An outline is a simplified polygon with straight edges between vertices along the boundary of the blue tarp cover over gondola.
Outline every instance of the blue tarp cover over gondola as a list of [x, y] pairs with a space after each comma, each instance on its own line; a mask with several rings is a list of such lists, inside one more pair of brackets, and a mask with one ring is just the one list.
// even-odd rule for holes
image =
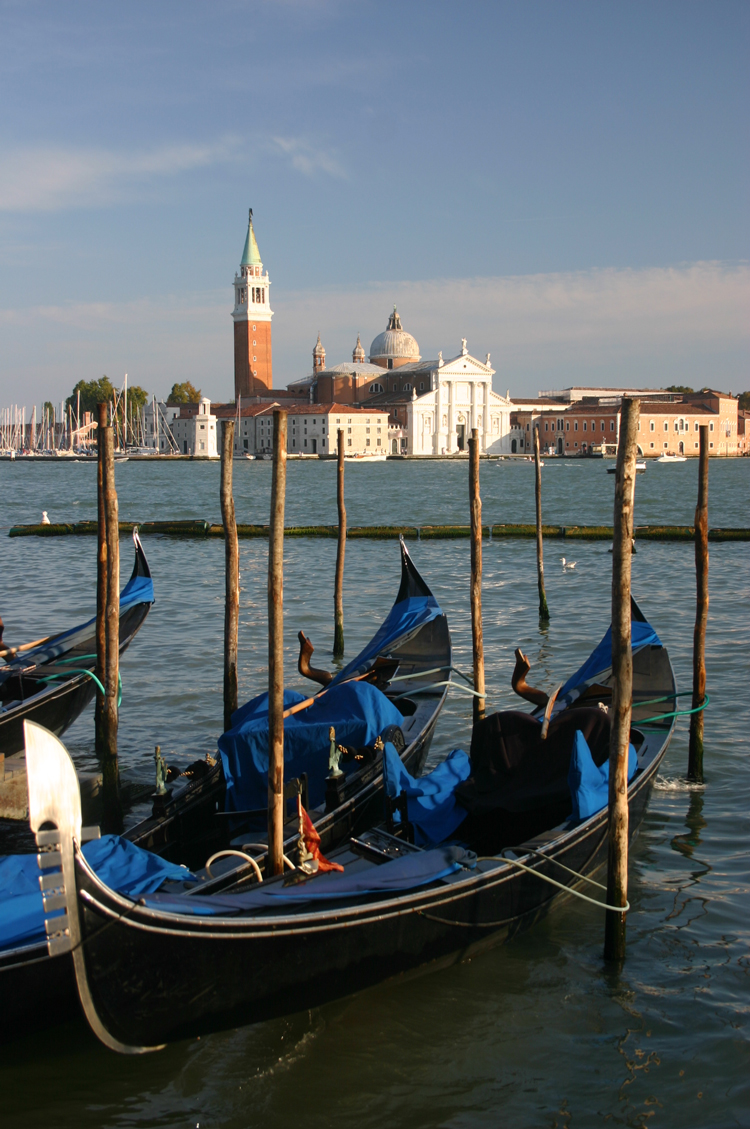
[[[312, 808], [323, 802], [330, 744], [329, 729], [334, 726], [337, 743], [350, 747], [371, 746], [389, 725], [400, 725], [402, 715], [383, 693], [367, 682], [349, 682], [327, 690], [308, 708], [284, 719], [284, 774], [287, 779], [308, 773], [309, 803]], [[221, 736], [218, 743], [226, 782], [226, 811], [254, 810], [267, 807], [268, 790], [268, 693], [253, 699], [234, 713], [231, 728]], [[302, 695], [293, 691], [284, 691], [284, 709], [305, 700]]]
[[[171, 863], [116, 835], [107, 835], [83, 845], [83, 853], [88, 863], [106, 885], [130, 897], [136, 897], [156, 891], [166, 880], [184, 881], [193, 877], [187, 868]], [[39, 882], [40, 872], [35, 854], [0, 856], [0, 951], [46, 939], [45, 914]]]
[[158, 893], [144, 899], [146, 904], [163, 911], [202, 916], [212, 915], [233, 916], [249, 911], [276, 908], [287, 903], [291, 906], [312, 902], [345, 899], [368, 895], [394, 896], [447, 877], [464, 867], [473, 868], [476, 864], [476, 855], [460, 846], [448, 845], [428, 851], [420, 851], [350, 875], [334, 872], [322, 874], [300, 885], [286, 886], [276, 884], [255, 886], [248, 891], [230, 895], [210, 895], [199, 898]]
[[[612, 630], [610, 625], [602, 640], [586, 661], [566, 682], [559, 693], [559, 699], [563, 699], [570, 691], [585, 683], [592, 681], [596, 676], [609, 670], [612, 665]], [[633, 618], [631, 629], [631, 649], [634, 654], [647, 645], [662, 646], [661, 642], [654, 628], [646, 621]]]
[[437, 601], [419, 576], [408, 555], [405, 559], [407, 569], [397, 599], [387, 617], [376, 634], [364, 649], [345, 667], [335, 677], [331, 685], [337, 685], [369, 669], [378, 656], [388, 654], [403, 644], [424, 625], [444, 614]]

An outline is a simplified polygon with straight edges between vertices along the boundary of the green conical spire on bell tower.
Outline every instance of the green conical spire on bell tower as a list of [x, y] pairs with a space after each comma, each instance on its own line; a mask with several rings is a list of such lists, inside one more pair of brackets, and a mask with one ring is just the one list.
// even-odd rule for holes
[[262, 265], [261, 259], [252, 223], [253, 212], [250, 208], [249, 215], [248, 230], [240, 266]]

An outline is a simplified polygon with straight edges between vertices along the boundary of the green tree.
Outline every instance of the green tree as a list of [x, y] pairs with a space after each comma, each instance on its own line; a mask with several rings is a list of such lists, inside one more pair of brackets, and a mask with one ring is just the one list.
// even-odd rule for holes
[[55, 421], [55, 407], [52, 402], [46, 401], [43, 406], [43, 417], [45, 412], [47, 415], [47, 421], [50, 426], [54, 425]]
[[674, 393], [680, 393], [689, 394], [694, 391], [691, 387], [680, 385], [670, 385], [672, 386], [667, 386], [666, 391]]
[[195, 388], [193, 384], [189, 381], [173, 384], [171, 391], [167, 399], [168, 404], [178, 404], [199, 403], [201, 396], [201, 390]]
[[738, 400], [738, 406], [740, 410], [750, 411], [750, 391], [747, 391], [740, 394]]
[[96, 413], [96, 407], [99, 402], [110, 402], [114, 397], [116, 391], [108, 378], [105, 374], [100, 380], [85, 381], [81, 380], [76, 384], [71, 395], [66, 402], [66, 407], [70, 406], [74, 414], [77, 409], [78, 395], [80, 391], [80, 410], [82, 415], [85, 411]]

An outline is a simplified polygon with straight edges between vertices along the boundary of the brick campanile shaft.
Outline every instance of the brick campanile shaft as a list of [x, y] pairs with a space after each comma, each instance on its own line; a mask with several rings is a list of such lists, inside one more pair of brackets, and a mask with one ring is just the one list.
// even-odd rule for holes
[[253, 214], [250, 208], [247, 234], [239, 272], [234, 278], [235, 304], [232, 316], [234, 324], [234, 367], [235, 399], [240, 396], [248, 398], [272, 387], [272, 360], [271, 321], [273, 313], [270, 307], [270, 285], [268, 274], [264, 272], [253, 227]]

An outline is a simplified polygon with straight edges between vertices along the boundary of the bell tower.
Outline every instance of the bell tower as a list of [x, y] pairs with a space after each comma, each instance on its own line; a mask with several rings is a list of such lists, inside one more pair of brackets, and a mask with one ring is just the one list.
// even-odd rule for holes
[[270, 284], [267, 271], [264, 273], [253, 226], [253, 212], [250, 208], [247, 234], [239, 270], [234, 279], [235, 303], [232, 315], [234, 326], [234, 369], [235, 401], [239, 395], [246, 399], [272, 388], [272, 354], [271, 331]]

